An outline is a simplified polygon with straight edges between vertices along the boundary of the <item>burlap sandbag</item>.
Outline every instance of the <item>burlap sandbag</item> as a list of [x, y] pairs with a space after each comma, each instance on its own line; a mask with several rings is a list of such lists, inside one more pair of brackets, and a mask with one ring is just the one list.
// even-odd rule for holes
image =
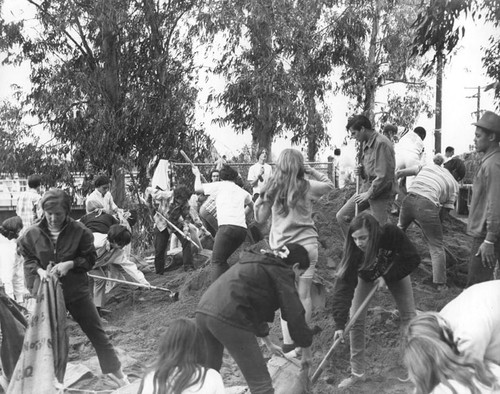
[[57, 278], [49, 276], [48, 280], [41, 283], [37, 292], [35, 309], [28, 323], [28, 328], [25, 335], [23, 347], [6, 394], [37, 394], [42, 393], [47, 394], [63, 392], [63, 380], [66, 366], [68, 349], [68, 338], [66, 334], [66, 310], [61, 286]]

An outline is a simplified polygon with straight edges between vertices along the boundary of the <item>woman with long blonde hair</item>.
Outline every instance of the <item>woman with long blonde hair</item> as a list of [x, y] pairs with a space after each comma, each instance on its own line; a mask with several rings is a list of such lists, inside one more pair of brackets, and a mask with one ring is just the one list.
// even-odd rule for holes
[[410, 378], [416, 387], [415, 394], [483, 394], [500, 393], [500, 366], [490, 362], [468, 357], [458, 349], [457, 339], [447, 321], [436, 312], [425, 312], [412, 319], [407, 328], [403, 344], [404, 362], [408, 370]]
[[[254, 211], [256, 222], [263, 223], [271, 216], [271, 226], [269, 240], [271, 249], [278, 249], [288, 243], [296, 243], [301, 245], [308, 251], [310, 266], [298, 280], [298, 292], [306, 313], [306, 321], [310, 323], [312, 311], [311, 288], [316, 264], [318, 260], [318, 235], [312, 215], [313, 204], [322, 196], [334, 189], [334, 185], [326, 175], [305, 164], [302, 153], [295, 149], [285, 149], [281, 153], [276, 162], [273, 174], [261, 189], [260, 196], [255, 202]], [[288, 331], [286, 322], [282, 320], [282, 324], [284, 340], [284, 352], [295, 349]], [[307, 174], [310, 179], [305, 179]]]

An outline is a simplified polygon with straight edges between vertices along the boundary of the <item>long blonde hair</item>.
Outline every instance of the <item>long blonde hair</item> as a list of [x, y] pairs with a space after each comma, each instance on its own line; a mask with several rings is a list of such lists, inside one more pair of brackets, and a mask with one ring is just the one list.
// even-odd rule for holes
[[304, 210], [305, 196], [310, 188], [310, 184], [304, 177], [305, 173], [303, 156], [299, 150], [289, 148], [283, 150], [277, 160], [273, 174], [262, 188], [261, 195], [264, 194], [268, 200], [279, 205], [278, 213], [287, 216], [290, 210], [296, 208]]
[[442, 384], [449, 388], [453, 394], [457, 393], [448, 380], [454, 380], [469, 389], [472, 394], [481, 394], [482, 390], [477, 385], [476, 381], [493, 390], [500, 390], [500, 383], [484, 362], [479, 360], [469, 359], [459, 352], [453, 332], [444, 318], [435, 312], [425, 312], [412, 319], [406, 329], [406, 333], [403, 343], [404, 362], [408, 370], [411, 379], [416, 387], [415, 394], [427, 394], [433, 391], [437, 385]]

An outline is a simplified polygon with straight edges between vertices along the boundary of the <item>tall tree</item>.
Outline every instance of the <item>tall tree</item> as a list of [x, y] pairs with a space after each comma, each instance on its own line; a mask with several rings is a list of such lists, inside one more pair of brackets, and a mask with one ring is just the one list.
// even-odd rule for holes
[[[118, 0], [80, 1], [46, 0], [42, 2], [26, 0], [36, 8], [36, 17], [42, 27], [38, 35], [34, 36], [24, 33], [22, 24], [0, 23], [0, 34], [9, 41], [10, 49], [19, 44], [22, 49], [16, 58], [11, 55], [6, 61], [29, 59], [32, 66], [31, 80], [33, 88], [27, 101], [33, 108], [32, 113], [40, 118], [55, 137], [75, 152], [80, 160], [90, 162], [96, 170], [110, 173], [119, 166], [136, 166], [144, 180], [147, 164], [154, 155], [169, 158], [174, 147], [182, 148], [192, 154], [203, 154], [192, 149], [191, 136], [202, 132], [193, 128], [195, 103], [197, 91], [193, 86], [194, 71], [192, 45], [187, 32], [198, 0], [175, 0], [166, 2]], [[211, 141], [206, 139], [207, 144], [201, 148], [209, 150]]]
[[491, 37], [483, 46], [484, 54], [482, 60], [488, 76], [492, 78], [493, 82], [490, 86], [495, 88], [495, 98], [500, 109], [500, 37], [497, 32], [500, 25], [500, 2], [496, 0], [461, 0], [449, 1], [433, 0], [429, 2], [422, 2], [423, 8], [415, 22], [416, 34], [413, 43], [413, 56], [421, 56], [428, 53], [434, 53], [432, 59], [425, 64], [424, 74], [430, 72], [438, 61], [440, 56], [450, 54], [456, 47], [466, 32], [462, 17], [471, 17], [474, 22], [485, 23], [491, 26]]
[[[362, 112], [374, 121], [377, 114], [386, 112], [377, 107], [376, 97], [380, 88], [389, 84], [405, 84], [411, 91], [420, 88], [425, 89], [425, 83], [421, 81], [417, 72], [419, 64], [415, 59], [411, 60], [409, 48], [413, 37], [411, 27], [417, 16], [418, 2], [414, 0], [409, 2], [397, 0], [371, 0], [364, 2], [354, 1], [346, 3], [342, 18], [343, 28], [347, 31], [355, 29], [358, 39], [356, 43], [356, 49], [352, 51], [350, 56], [345, 56], [345, 67], [341, 75], [342, 83], [341, 88], [344, 93], [355, 100], [354, 110]], [[416, 95], [417, 101], [398, 100], [398, 105], [409, 104], [421, 107], [426, 104], [419, 101]]]
[[[237, 132], [251, 129], [253, 147], [265, 147], [269, 149], [274, 138], [289, 132], [295, 142], [309, 142], [309, 158], [314, 157], [318, 147], [329, 140], [323, 126], [323, 116], [317, 107], [317, 101], [322, 99], [323, 91], [328, 84], [326, 77], [331, 69], [331, 62], [320, 50], [322, 39], [318, 32], [322, 8], [331, 5], [329, 0], [309, 1], [300, 0], [293, 2], [282, 0], [242, 0], [230, 2], [226, 0], [211, 0], [198, 16], [203, 29], [199, 34], [210, 42], [219, 34], [224, 40], [223, 52], [214, 71], [226, 77], [227, 84], [223, 94], [209, 97], [226, 108], [226, 115], [217, 119], [219, 123], [232, 125]], [[321, 61], [316, 65], [315, 60]]]

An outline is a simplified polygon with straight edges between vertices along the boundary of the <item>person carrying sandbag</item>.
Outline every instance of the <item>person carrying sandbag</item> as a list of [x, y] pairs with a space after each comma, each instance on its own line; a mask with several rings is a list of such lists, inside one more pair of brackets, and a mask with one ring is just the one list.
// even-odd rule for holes
[[128, 378], [122, 373], [121, 365], [113, 346], [103, 328], [95, 306], [90, 295], [87, 273], [95, 265], [96, 255], [92, 232], [82, 224], [69, 217], [71, 199], [65, 192], [59, 189], [51, 189], [45, 193], [40, 202], [44, 215], [42, 220], [37, 224], [29, 228], [20, 241], [21, 253], [24, 259], [26, 281], [28, 289], [35, 295], [34, 283], [37, 276], [44, 282], [50, 274], [56, 276], [61, 282], [66, 308], [90, 340], [96, 351], [102, 371], [120, 386], [128, 384]]

